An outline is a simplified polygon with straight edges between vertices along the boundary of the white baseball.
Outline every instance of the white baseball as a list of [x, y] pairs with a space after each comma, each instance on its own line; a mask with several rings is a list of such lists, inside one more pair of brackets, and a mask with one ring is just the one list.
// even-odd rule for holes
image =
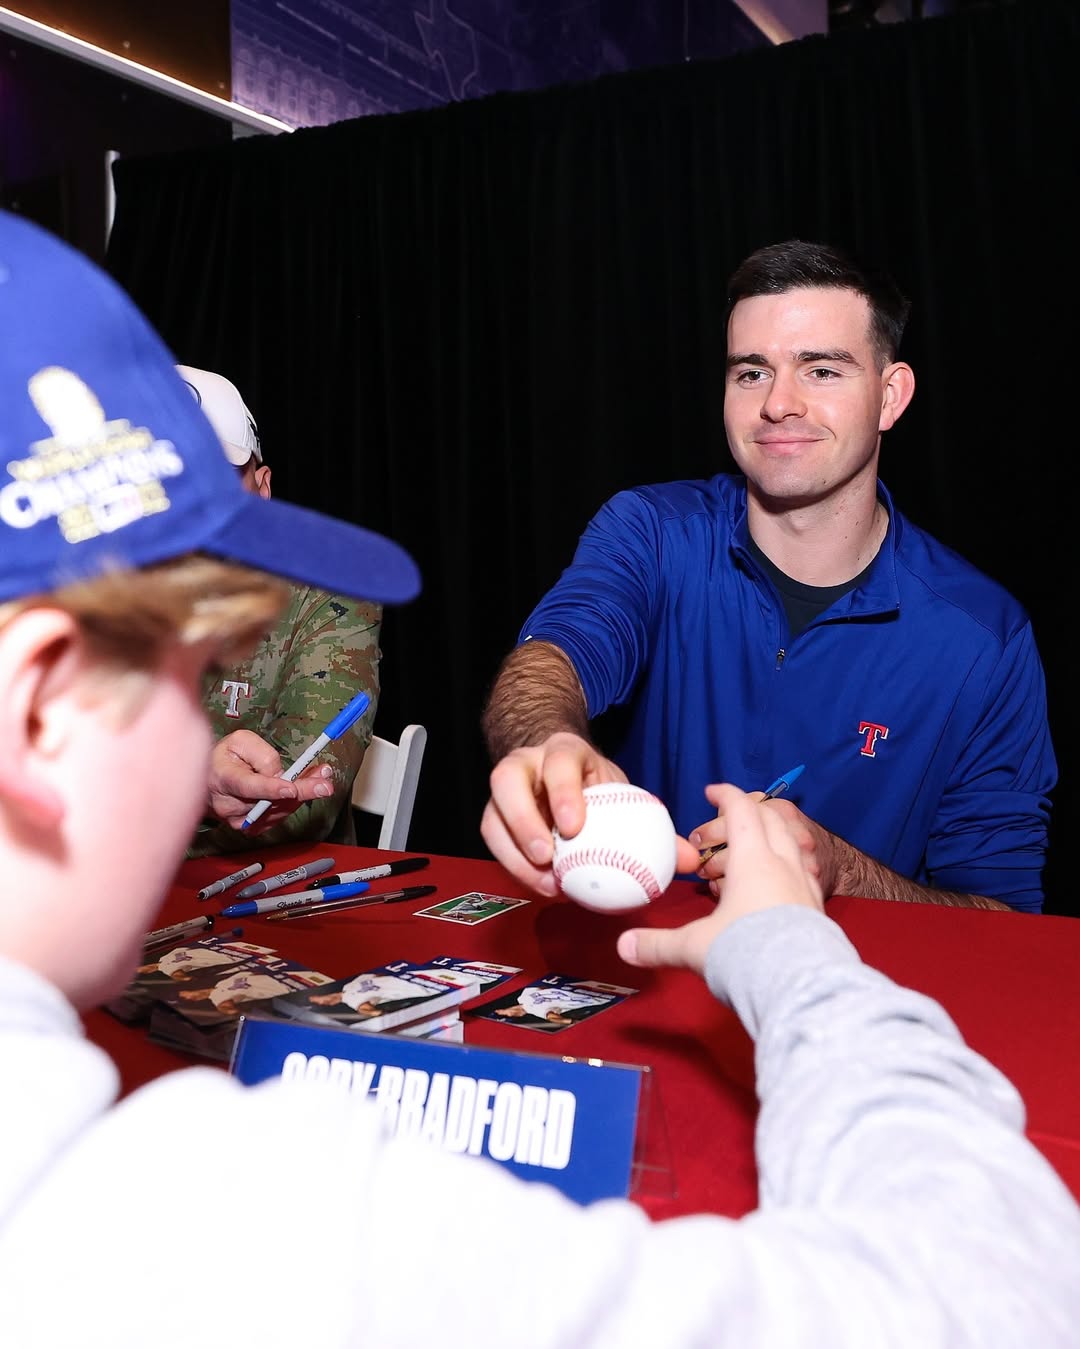
[[641, 906], [663, 894], [673, 879], [676, 863], [676, 832], [666, 806], [656, 796], [636, 786], [613, 782], [585, 787], [586, 817], [584, 826], [576, 836], [566, 840], [555, 829], [553, 867], [555, 878], [563, 892], [587, 908], [612, 912]]

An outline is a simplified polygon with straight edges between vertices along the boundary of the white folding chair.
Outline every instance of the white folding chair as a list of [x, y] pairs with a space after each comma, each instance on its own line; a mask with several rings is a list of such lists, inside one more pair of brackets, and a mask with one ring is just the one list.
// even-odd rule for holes
[[427, 738], [426, 727], [412, 723], [405, 727], [397, 744], [374, 735], [352, 786], [351, 805], [355, 810], [382, 816], [382, 824], [377, 846], [381, 849], [401, 851], [406, 849], [421, 765]]

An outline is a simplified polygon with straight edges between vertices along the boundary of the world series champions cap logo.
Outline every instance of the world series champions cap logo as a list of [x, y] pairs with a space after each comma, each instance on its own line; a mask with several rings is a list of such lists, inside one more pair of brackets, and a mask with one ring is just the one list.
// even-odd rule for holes
[[0, 520], [15, 529], [28, 529], [54, 518], [65, 542], [73, 545], [120, 529], [136, 520], [168, 510], [171, 502], [164, 482], [184, 472], [184, 463], [171, 441], [156, 439], [146, 427], [133, 427], [127, 419], [107, 420], [99, 399], [83, 380], [72, 371], [54, 365], [37, 372], [28, 382], [28, 396], [52, 435], [31, 444], [29, 457], [7, 463], [12, 481], [0, 489]]

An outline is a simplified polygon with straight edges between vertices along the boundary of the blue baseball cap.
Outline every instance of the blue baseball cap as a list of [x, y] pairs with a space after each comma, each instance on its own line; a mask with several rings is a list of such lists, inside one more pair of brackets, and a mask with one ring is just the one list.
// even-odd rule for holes
[[353, 597], [392, 603], [411, 601], [420, 591], [419, 569], [405, 550], [380, 535], [300, 507], [245, 491], [214, 430], [176, 368], [174, 357], [125, 292], [87, 257], [29, 221], [0, 210], [0, 574], [0, 601], [51, 591], [112, 569], [142, 567], [190, 552], [201, 552]]

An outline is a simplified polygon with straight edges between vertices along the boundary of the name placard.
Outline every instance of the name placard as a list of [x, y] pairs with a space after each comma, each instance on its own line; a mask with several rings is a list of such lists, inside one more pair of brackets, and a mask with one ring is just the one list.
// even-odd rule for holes
[[447, 1151], [490, 1157], [526, 1180], [544, 1180], [580, 1203], [629, 1194], [642, 1079], [649, 1069], [637, 1066], [518, 1052], [506, 1052], [475, 1046], [243, 1018], [236, 1038], [230, 1072], [249, 1086], [273, 1077], [332, 1084], [373, 1100], [391, 1134], [427, 1138]]

